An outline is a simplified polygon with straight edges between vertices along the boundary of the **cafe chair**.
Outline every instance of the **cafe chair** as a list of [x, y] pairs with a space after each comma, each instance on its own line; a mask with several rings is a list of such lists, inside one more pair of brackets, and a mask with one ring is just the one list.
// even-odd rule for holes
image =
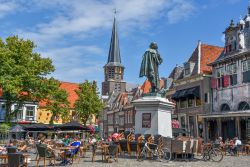
[[27, 164], [28, 163], [24, 162], [24, 158], [22, 154], [20, 153], [8, 153], [8, 167], [25, 167], [23, 166], [27, 167]]
[[39, 144], [36, 145], [37, 149], [38, 155], [36, 159], [36, 167], [38, 167], [39, 162], [42, 158], [44, 161], [44, 167], [46, 167], [46, 159], [49, 159], [50, 161], [53, 160], [55, 165], [55, 155], [54, 155], [46, 149], [48, 148], [43, 145]]
[[108, 159], [109, 161], [109, 158], [114, 157], [114, 159], [117, 163], [118, 161], [118, 145], [116, 144], [111, 144], [113, 145], [109, 145], [108, 150], [108, 156], [109, 154]]
[[17, 148], [15, 147], [7, 147], [7, 153], [16, 153], [17, 152]]

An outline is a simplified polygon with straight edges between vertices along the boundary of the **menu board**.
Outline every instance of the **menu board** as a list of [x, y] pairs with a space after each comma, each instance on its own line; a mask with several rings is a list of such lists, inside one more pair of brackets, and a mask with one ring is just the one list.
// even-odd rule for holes
[[151, 113], [143, 113], [142, 116], [142, 128], [151, 128]]

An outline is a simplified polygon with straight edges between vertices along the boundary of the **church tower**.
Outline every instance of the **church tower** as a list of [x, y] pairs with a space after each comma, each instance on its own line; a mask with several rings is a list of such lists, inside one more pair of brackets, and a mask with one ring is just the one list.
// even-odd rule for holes
[[123, 81], [124, 73], [124, 67], [121, 63], [120, 51], [119, 44], [119, 40], [118, 36], [117, 27], [116, 18], [114, 18], [113, 26], [110, 44], [109, 53], [107, 63], [104, 67], [105, 82], [102, 82], [102, 95], [108, 95], [112, 93], [113, 91], [116, 92], [125, 92], [126, 88], [126, 83], [127, 82]]

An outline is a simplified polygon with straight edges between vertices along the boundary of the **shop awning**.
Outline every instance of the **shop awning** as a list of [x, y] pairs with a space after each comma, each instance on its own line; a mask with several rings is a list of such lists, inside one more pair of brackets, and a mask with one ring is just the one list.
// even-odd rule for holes
[[175, 100], [177, 99], [184, 98], [191, 96], [192, 98], [192, 96], [195, 97], [193, 96], [200, 98], [200, 88], [201, 87], [198, 86], [194, 87], [186, 89], [176, 91], [171, 98]]

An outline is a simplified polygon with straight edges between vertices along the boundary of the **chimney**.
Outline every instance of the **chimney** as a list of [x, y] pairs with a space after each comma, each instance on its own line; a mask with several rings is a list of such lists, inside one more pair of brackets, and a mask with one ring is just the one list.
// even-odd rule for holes
[[202, 41], [198, 40], [198, 57], [197, 61], [198, 65], [197, 63], [198, 68], [197, 72], [198, 70], [198, 74], [200, 74], [200, 70], [201, 58], [201, 42]]

